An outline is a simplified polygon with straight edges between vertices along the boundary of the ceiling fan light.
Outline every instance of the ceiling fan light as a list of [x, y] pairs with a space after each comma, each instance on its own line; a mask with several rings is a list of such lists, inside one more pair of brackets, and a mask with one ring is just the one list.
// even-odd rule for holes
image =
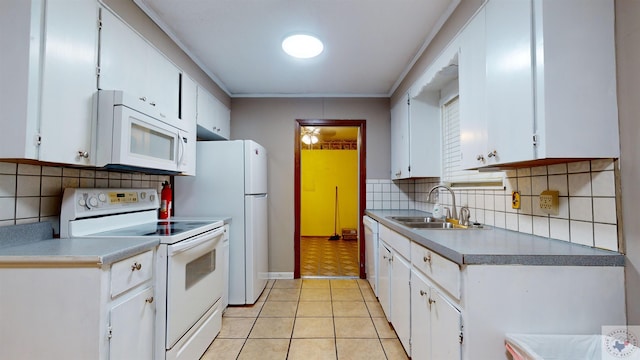
[[302, 34], [295, 34], [284, 39], [282, 43], [282, 49], [289, 55], [296, 58], [305, 59], [316, 57], [324, 51], [324, 45], [320, 40], [314, 36]]

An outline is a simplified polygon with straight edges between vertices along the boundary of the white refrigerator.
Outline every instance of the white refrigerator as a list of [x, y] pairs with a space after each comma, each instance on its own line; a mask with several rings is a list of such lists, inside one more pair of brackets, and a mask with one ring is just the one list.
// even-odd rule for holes
[[268, 231], [267, 208], [267, 150], [252, 140], [234, 140], [232, 141], [197, 141], [197, 161], [196, 176], [176, 176], [174, 187], [174, 210], [176, 216], [184, 217], [231, 216], [229, 239], [229, 305], [254, 304], [266, 286], [268, 275]]

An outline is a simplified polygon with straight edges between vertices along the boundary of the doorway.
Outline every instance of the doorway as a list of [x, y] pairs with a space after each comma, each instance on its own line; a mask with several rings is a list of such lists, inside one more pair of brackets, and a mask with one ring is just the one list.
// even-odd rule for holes
[[[295, 217], [294, 244], [295, 262], [294, 277], [309, 276], [301, 271], [302, 250], [310, 244], [315, 244], [315, 252], [329, 251], [328, 246], [345, 254], [353, 251], [355, 258], [350, 267], [356, 267], [350, 275], [365, 278], [365, 254], [362, 223], [366, 202], [366, 120], [305, 120], [297, 119], [295, 125], [294, 208]], [[304, 175], [303, 159], [315, 158], [326, 162], [329, 152], [313, 154], [307, 150], [321, 150], [322, 148], [355, 150], [336, 155], [341, 163], [345, 160], [344, 166], [356, 167], [354, 185], [351, 189], [348, 184], [331, 184], [320, 177], [317, 184], [313, 181], [303, 181], [309, 175]], [[330, 230], [327, 230], [326, 220], [324, 230], [317, 230], [303, 222], [303, 212], [305, 207], [302, 202], [305, 197], [309, 202], [310, 196], [319, 196], [323, 199], [320, 213], [323, 217], [330, 216]], [[353, 214], [341, 222], [340, 212], [349, 212], [349, 208], [342, 208], [341, 203], [347, 201], [354, 202]], [[341, 135], [353, 131], [354, 137], [353, 141], [341, 141]], [[308, 236], [303, 237], [303, 224], [307, 235], [325, 231], [326, 235]], [[316, 185], [323, 188], [323, 193], [315, 195]], [[352, 156], [346, 153], [353, 153], [353, 161], [346, 159]], [[343, 240], [343, 232], [348, 237]]]

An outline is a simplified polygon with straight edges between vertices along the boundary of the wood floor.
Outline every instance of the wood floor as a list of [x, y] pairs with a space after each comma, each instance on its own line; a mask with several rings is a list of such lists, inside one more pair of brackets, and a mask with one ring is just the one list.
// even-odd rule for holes
[[327, 237], [301, 237], [301, 262], [300, 266], [301, 276], [306, 277], [320, 276], [327, 277], [355, 277], [359, 276], [358, 252], [358, 244], [357, 240], [331, 240]]

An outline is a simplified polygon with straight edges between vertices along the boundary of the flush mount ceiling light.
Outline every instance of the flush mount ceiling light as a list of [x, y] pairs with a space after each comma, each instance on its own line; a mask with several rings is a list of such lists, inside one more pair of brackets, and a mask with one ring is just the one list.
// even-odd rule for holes
[[282, 43], [282, 49], [290, 56], [302, 59], [306, 59], [315, 57], [322, 53], [324, 46], [320, 40], [314, 36], [302, 34], [295, 34], [284, 39]]

